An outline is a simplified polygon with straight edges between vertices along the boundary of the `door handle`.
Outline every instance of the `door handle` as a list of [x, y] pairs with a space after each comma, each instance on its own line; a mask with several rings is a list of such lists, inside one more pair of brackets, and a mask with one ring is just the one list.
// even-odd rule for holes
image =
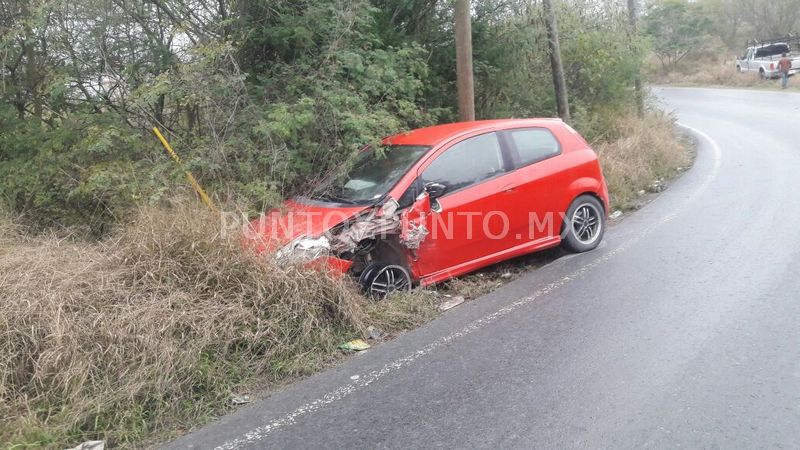
[[504, 193], [513, 193], [517, 191], [518, 187], [516, 186], [507, 186], [502, 189]]

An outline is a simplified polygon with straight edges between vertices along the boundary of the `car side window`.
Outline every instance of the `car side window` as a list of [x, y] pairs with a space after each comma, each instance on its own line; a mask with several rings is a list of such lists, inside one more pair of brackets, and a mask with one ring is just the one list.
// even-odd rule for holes
[[442, 184], [447, 188], [446, 192], [452, 192], [477, 183], [492, 177], [505, 171], [501, 149], [497, 134], [493, 132], [469, 138], [454, 145], [440, 155], [422, 172], [421, 177], [423, 184], [433, 182]]
[[516, 149], [519, 159], [518, 165], [521, 167], [546, 159], [559, 154], [561, 152], [559, 143], [551, 131], [545, 128], [530, 128], [526, 129], [519, 129], [507, 131], [508, 136]]

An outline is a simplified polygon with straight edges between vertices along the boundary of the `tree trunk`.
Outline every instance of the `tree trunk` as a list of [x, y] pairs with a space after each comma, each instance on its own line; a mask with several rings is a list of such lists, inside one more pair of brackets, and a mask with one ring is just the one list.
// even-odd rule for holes
[[41, 77], [39, 73], [35, 48], [36, 38], [33, 31], [30, 27], [25, 26], [25, 36], [22, 48], [25, 55], [26, 62], [25, 71], [25, 82], [32, 106], [33, 110], [33, 114], [37, 119], [41, 120], [43, 111], [42, 100], [39, 90], [39, 86]]
[[[637, 67], [634, 82], [635, 99], [637, 114], [641, 119], [644, 115], [644, 99], [641, 76], [640, 69], [641, 68]], [[631, 35], [632, 38], [636, 36], [638, 32], [637, 25], [637, 17], [636, 0], [627, 0], [629, 22]]]
[[155, 120], [159, 126], [164, 126], [164, 116], [165, 98], [165, 94], [161, 94], [156, 98], [156, 102], [154, 106], [154, 116]]
[[223, 34], [223, 38], [227, 38], [230, 34], [230, 25], [228, 22], [228, 16], [226, 7], [225, 0], [218, 0], [218, 12], [220, 19], [224, 24], [222, 30]]
[[23, 96], [17, 92], [15, 95], [14, 105], [17, 110], [17, 115], [19, 120], [24, 120], [26, 111], [25, 108], [25, 102]]
[[566, 122], [570, 122], [570, 116], [567, 91], [561, 57], [557, 23], [555, 12], [553, 7], [552, 0], [543, 0], [545, 25], [547, 33], [549, 53], [558, 115]]
[[458, 102], [460, 121], [470, 121], [475, 120], [472, 49], [470, 0], [456, 0], [455, 9], [456, 58], [457, 86]]

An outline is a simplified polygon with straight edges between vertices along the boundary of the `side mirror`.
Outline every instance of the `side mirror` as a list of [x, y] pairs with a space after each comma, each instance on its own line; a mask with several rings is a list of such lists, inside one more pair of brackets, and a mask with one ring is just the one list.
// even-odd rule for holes
[[447, 189], [445, 185], [438, 183], [434, 182], [430, 182], [425, 184], [424, 189], [428, 194], [430, 199], [434, 200], [440, 197], [446, 193]]

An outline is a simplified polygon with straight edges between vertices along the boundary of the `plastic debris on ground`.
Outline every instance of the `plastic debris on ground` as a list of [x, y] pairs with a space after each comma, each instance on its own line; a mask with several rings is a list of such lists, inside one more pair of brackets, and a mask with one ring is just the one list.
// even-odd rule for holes
[[339, 345], [339, 349], [347, 351], [361, 351], [371, 348], [370, 344], [361, 339], [355, 339], [348, 342]]
[[456, 296], [449, 300], [444, 302], [439, 305], [439, 311], [446, 311], [450, 309], [463, 303], [466, 299], [462, 296]]
[[368, 334], [368, 338], [373, 340], [378, 339], [382, 336], [382, 331], [372, 326], [367, 327]]
[[232, 406], [236, 406], [244, 404], [250, 403], [250, 399], [248, 395], [237, 395], [233, 394], [229, 400], [229, 402]]
[[647, 190], [652, 193], [658, 193], [663, 191], [667, 188], [662, 178], [654, 181], [648, 186]]
[[615, 220], [616, 219], [622, 216], [623, 212], [619, 210], [615, 210], [610, 216], [609, 214], [609, 219]]
[[86, 441], [71, 449], [66, 450], [104, 450], [105, 445], [104, 441]]

